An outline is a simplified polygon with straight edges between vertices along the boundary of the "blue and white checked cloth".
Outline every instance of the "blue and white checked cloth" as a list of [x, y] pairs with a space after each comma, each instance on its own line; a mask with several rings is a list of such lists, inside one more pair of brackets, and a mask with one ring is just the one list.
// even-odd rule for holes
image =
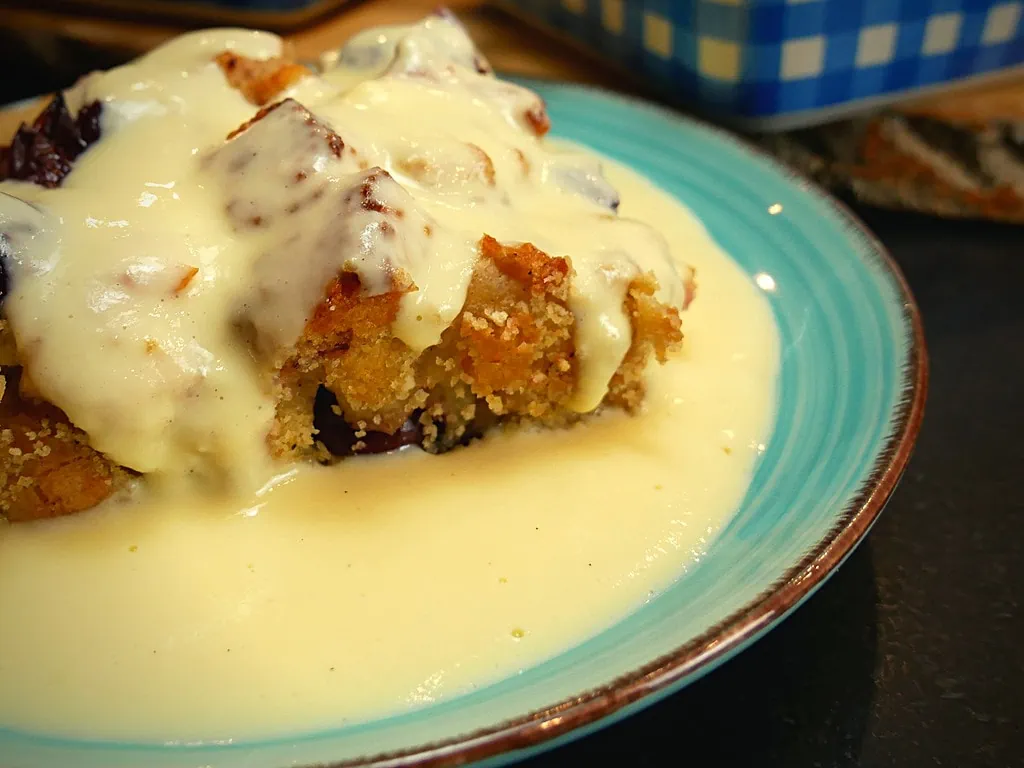
[[500, 4], [521, 16], [540, 23], [653, 80], [673, 96], [755, 123], [809, 122], [857, 102], [1009, 68], [1024, 63], [1024, 0], [500, 0]]

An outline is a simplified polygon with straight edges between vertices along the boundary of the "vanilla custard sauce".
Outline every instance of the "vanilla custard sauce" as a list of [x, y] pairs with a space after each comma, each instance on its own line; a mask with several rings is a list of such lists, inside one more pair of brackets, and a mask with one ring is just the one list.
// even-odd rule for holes
[[0, 526], [0, 726], [69, 736], [167, 741], [262, 737], [362, 720], [441, 700], [506, 677], [571, 647], [628, 614], [688, 570], [738, 506], [772, 424], [779, 350], [772, 313], [754, 283], [722, 252], [685, 208], [626, 169], [605, 162], [606, 175], [622, 196], [621, 215], [646, 221], [664, 234], [675, 257], [697, 267], [698, 298], [684, 314], [685, 349], [678, 359], [652, 370], [647, 405], [638, 417], [609, 413], [569, 430], [493, 436], [439, 457], [408, 449], [396, 455], [351, 458], [330, 469], [301, 469], [260, 495], [220, 502], [184, 490], [40, 524]]

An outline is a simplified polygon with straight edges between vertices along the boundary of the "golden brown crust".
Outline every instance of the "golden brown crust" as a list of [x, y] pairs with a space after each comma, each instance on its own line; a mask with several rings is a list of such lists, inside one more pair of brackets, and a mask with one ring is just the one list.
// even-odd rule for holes
[[17, 392], [18, 371], [5, 369], [7, 383], [0, 406], [0, 513], [12, 522], [23, 522], [67, 515], [91, 508], [125, 486], [131, 474], [91, 448], [82, 432], [71, 426], [66, 416], [53, 406], [23, 399]]
[[223, 72], [230, 85], [240, 91], [248, 101], [256, 106], [263, 106], [271, 102], [282, 92], [309, 74], [309, 69], [283, 58], [274, 58], [266, 60], [253, 59], [230, 51], [223, 51], [214, 58]]
[[90, 447], [83, 432], [74, 428], [61, 410], [36, 400], [32, 381], [18, 365], [15, 341], [4, 320], [0, 318], [0, 516], [14, 523], [62, 516], [91, 508], [126, 485], [130, 474]]
[[505, 247], [492, 237], [485, 235], [480, 242], [481, 257], [490, 260], [502, 273], [529, 290], [532, 294], [541, 295], [550, 292], [554, 298], [564, 302], [568, 297], [568, 275], [571, 268], [567, 259], [549, 256], [529, 243]]
[[565, 405], [572, 393], [575, 379], [573, 334], [574, 318], [567, 306], [570, 266], [567, 259], [549, 256], [530, 244], [504, 246], [486, 235], [480, 242], [481, 255], [469, 287], [466, 304], [449, 337], [446, 351], [456, 362], [462, 382], [497, 415], [514, 414], [540, 419], [550, 416]]
[[[624, 360], [610, 382], [605, 404], [632, 412], [642, 404], [645, 393], [645, 376], [646, 368], [652, 356], [661, 363], [666, 362], [671, 351], [675, 351], [682, 342], [681, 323], [678, 311], [657, 301], [654, 296], [657, 289], [657, 282], [652, 275], [644, 275], [631, 282], [624, 305], [633, 325], [633, 338]], [[691, 295], [693, 288], [688, 286], [687, 293]]]
[[[350, 425], [358, 442], [368, 434], [394, 435], [414, 427], [421, 431], [419, 443], [429, 451], [451, 447], [495, 422], [524, 420], [549, 426], [562, 426], [580, 418], [569, 406], [576, 385], [575, 318], [567, 305], [572, 274], [569, 259], [549, 256], [530, 244], [504, 245], [485, 235], [463, 307], [438, 344], [418, 355], [390, 333], [404, 289], [398, 287], [383, 295], [365, 296], [355, 273], [343, 273], [328, 289], [324, 302], [317, 308], [292, 356], [275, 378], [278, 396], [277, 420], [269, 441], [274, 454], [327, 458], [320, 440], [328, 441], [325, 433], [315, 434], [313, 404], [323, 387], [330, 391], [335, 424]], [[662, 361], [682, 341], [678, 311], [655, 300], [657, 283], [647, 274], [631, 283], [624, 304], [633, 326], [633, 343], [613, 380], [604, 404], [634, 412], [643, 401], [645, 368], [652, 357]]]

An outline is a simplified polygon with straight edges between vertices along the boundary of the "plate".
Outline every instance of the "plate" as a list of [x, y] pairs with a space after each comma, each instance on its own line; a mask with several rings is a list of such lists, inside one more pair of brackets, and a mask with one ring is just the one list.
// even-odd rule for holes
[[641, 172], [690, 207], [749, 276], [770, 274], [774, 283], [767, 293], [783, 343], [776, 424], [740, 509], [712, 545], [708, 555], [681, 580], [618, 624], [565, 653], [508, 680], [420, 710], [328, 731], [264, 741], [164, 745], [71, 741], [0, 730], [0, 751], [6, 768], [100, 768], [212, 766], [219, 768], [271, 768], [318, 763], [345, 766], [503, 764], [575, 738], [651, 704], [710, 671], [762, 635], [820, 587], [869, 531], [905, 468], [921, 422], [927, 386], [927, 362], [920, 317], [905, 282], [880, 244], [839, 204], [732, 137], [652, 105], [581, 87], [528, 81], [547, 100], [556, 135], [582, 143]]

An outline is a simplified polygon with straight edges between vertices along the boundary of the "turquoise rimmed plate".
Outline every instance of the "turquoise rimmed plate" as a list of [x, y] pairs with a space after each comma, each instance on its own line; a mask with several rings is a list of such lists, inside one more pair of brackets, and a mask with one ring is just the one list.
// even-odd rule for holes
[[[812, 594], [844, 560], [870, 529], [904, 470], [921, 421], [927, 385], [927, 363], [920, 318], [905, 282], [878, 242], [837, 203], [732, 138], [657, 107], [580, 87], [530, 82], [547, 100], [556, 135], [588, 145], [644, 174], [689, 206], [748, 274], [770, 273], [777, 287], [769, 296], [783, 342], [777, 422], [742, 506], [699, 565], [668, 590], [607, 631], [514, 678], [422, 710], [334, 730], [260, 742], [183, 745], [78, 742], [0, 730], [0, 760], [5, 768], [180, 768], [198, 766], [265, 768], [322, 763], [359, 766], [497, 764], [520, 758], [607, 724], [692, 682], [755, 640]], [[778, 215], [764, 215], [771, 206], [781, 206]]]

